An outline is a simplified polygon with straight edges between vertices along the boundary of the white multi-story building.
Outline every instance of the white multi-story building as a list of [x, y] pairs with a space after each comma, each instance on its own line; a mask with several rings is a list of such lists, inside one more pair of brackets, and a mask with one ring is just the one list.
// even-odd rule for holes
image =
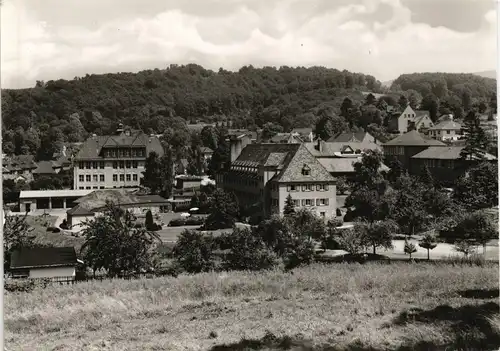
[[151, 152], [155, 152], [159, 156], [163, 156], [163, 148], [158, 137], [153, 135], [147, 135], [142, 132], [124, 128], [120, 126], [115, 135], [101, 136], [93, 135], [84, 142], [74, 160], [74, 189], [79, 190], [133, 187], [138, 187], [144, 171], [145, 163], [147, 157]]

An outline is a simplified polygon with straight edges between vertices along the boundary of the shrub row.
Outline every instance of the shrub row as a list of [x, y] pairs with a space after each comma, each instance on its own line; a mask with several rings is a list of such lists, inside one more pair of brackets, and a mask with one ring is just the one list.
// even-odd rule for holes
[[171, 220], [168, 225], [168, 226], [172, 227], [185, 226], [204, 225], [204, 217], [193, 216], [192, 217], [176, 219]]

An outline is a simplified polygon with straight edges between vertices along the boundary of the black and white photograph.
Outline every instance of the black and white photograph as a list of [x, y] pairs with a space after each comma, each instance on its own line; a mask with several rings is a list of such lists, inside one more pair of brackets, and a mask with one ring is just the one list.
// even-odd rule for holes
[[377, 351], [500, 350], [497, 76], [499, 0], [0, 0], [2, 223], [3, 257], [3, 349], [9, 351], [121, 351], [150, 350], [193, 351]]

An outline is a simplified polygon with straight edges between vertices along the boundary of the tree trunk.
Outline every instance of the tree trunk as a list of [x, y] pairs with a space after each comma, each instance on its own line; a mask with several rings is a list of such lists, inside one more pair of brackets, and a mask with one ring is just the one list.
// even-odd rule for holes
[[483, 256], [486, 256], [486, 245], [488, 244], [484, 243], [483, 244]]
[[376, 254], [376, 245], [373, 245], [373, 254]]
[[430, 249], [427, 249], [427, 259], [430, 260]]
[[412, 253], [410, 251], [409, 256], [410, 261], [412, 257]]

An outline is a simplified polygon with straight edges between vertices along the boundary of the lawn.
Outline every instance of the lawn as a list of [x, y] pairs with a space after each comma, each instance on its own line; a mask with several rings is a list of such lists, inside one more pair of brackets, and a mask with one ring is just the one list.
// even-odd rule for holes
[[35, 235], [34, 241], [36, 244], [49, 245], [59, 247], [74, 247], [78, 251], [83, 244], [84, 240], [80, 237], [81, 238], [74, 237], [68, 234], [64, 234], [63, 232], [55, 233], [46, 231], [47, 227], [53, 226], [57, 219], [57, 217], [48, 215], [46, 216], [27, 216], [26, 221], [29, 226], [33, 228], [32, 235]]
[[421, 350], [498, 349], [500, 345], [500, 317], [498, 313], [498, 266], [492, 265], [485, 267], [443, 264], [418, 264], [394, 263], [389, 265], [311, 265], [287, 274], [281, 271], [212, 273], [146, 280], [89, 282], [66, 286], [55, 286], [26, 293], [7, 293], [4, 298], [4, 332], [6, 348], [11, 350], [281, 350], [292, 344], [297, 345], [296, 350]]

